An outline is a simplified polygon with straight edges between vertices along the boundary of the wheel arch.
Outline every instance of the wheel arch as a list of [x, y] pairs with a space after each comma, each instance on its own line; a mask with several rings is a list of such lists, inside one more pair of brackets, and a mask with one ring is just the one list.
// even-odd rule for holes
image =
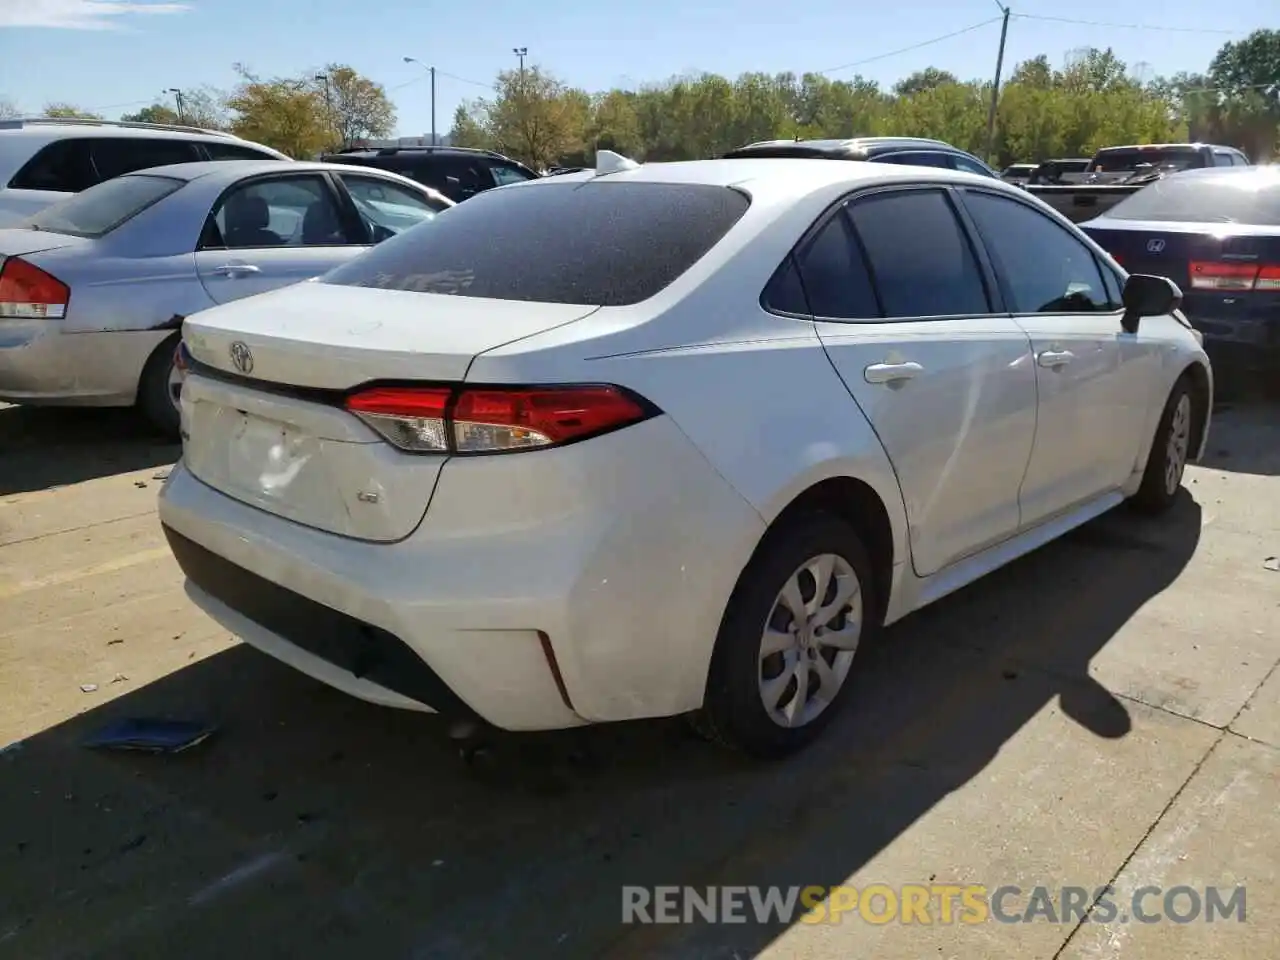
[[1208, 437], [1208, 429], [1212, 405], [1213, 385], [1211, 373], [1203, 363], [1193, 360], [1183, 371], [1178, 380], [1188, 383], [1191, 395], [1193, 407], [1192, 442], [1193, 460], [1199, 460], [1203, 455]]

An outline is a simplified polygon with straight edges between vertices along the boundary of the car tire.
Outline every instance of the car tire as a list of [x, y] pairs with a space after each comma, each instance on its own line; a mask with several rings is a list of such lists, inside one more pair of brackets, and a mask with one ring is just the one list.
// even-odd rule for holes
[[1163, 513], [1172, 507], [1181, 489], [1184, 472], [1190, 456], [1192, 439], [1198, 414], [1188, 380], [1182, 378], [1175, 385], [1161, 414], [1140, 487], [1130, 501], [1131, 506], [1140, 512], [1153, 515]]
[[163, 341], [153, 352], [146, 362], [140, 379], [137, 401], [137, 408], [149, 425], [166, 439], [175, 442], [180, 440], [180, 414], [173, 394], [175, 354], [180, 340], [180, 333], [175, 333]]
[[[873, 640], [879, 607], [869, 555], [853, 527], [829, 513], [811, 513], [792, 520], [768, 534], [739, 579], [728, 604], [715, 645], [703, 707], [690, 718], [695, 729], [706, 738], [760, 759], [777, 759], [798, 751], [818, 736], [847, 699], [850, 672], [858, 650]], [[820, 600], [817, 589], [820, 576], [826, 578], [826, 589]], [[846, 592], [849, 601], [837, 609], [836, 596]], [[791, 612], [798, 604], [803, 607], [801, 619]]]

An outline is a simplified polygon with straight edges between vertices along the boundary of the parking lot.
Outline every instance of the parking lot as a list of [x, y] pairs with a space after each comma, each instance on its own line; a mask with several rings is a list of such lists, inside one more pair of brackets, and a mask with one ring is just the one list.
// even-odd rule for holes
[[[497, 740], [467, 764], [435, 718], [375, 708], [345, 697], [238, 644], [188, 603], [155, 517], [155, 497], [178, 450], [149, 441], [126, 413], [0, 408], [0, 747], [0, 844], [0, 957], [51, 957], [871, 957], [1047, 958], [1212, 956], [1216, 960], [1273, 955], [1280, 929], [1280, 578], [1266, 561], [1280, 554], [1280, 409], [1258, 404], [1218, 411], [1206, 464], [1190, 470], [1182, 503], [1156, 523], [1117, 511], [893, 628], [864, 658], [850, 709], [813, 749], [781, 765], [753, 765], [690, 737], [675, 720]], [[944, 924], [621, 925], [623, 885], [828, 885], [848, 883], [1080, 886], [1247, 886], [1246, 922]], [[86, 735], [119, 716], [212, 718], [220, 732], [189, 752], [166, 756], [94, 752], [79, 745]]]

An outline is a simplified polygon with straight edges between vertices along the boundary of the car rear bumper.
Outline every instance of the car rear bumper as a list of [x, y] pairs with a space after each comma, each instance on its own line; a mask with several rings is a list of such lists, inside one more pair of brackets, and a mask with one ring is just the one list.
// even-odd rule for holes
[[701, 705], [712, 647], [729, 594], [765, 527], [761, 518], [712, 468], [669, 419], [660, 418], [556, 451], [453, 460], [445, 465], [422, 526], [403, 541], [381, 544], [358, 541], [312, 529], [240, 503], [203, 484], [179, 464], [161, 493], [160, 516], [195, 603], [245, 640], [314, 677], [362, 698], [393, 706], [475, 715], [502, 729], [531, 730], [680, 713]]
[[76, 333], [61, 333], [57, 321], [0, 320], [0, 401], [25, 404], [108, 406], [128, 406], [134, 404], [141, 373], [149, 355], [172, 331], [111, 331]]

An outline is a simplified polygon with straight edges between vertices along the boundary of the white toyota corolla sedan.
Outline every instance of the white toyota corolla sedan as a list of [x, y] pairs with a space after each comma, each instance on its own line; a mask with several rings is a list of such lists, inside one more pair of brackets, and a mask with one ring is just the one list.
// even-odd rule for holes
[[737, 159], [641, 165], [604, 153], [597, 169], [487, 191], [316, 280], [190, 316], [183, 333], [192, 361], [181, 399], [185, 454], [162, 491], [160, 516], [195, 603], [243, 639], [312, 676], [366, 700], [528, 730], [689, 713], [704, 732], [758, 756], [779, 756], [808, 742], [837, 713], [860, 649], [876, 631], [1123, 502], [1159, 513], [1178, 497], [1185, 464], [1205, 448], [1212, 398], [1212, 370], [1170, 280], [1127, 274], [1068, 222], [1016, 187], [954, 171], [813, 159]]

